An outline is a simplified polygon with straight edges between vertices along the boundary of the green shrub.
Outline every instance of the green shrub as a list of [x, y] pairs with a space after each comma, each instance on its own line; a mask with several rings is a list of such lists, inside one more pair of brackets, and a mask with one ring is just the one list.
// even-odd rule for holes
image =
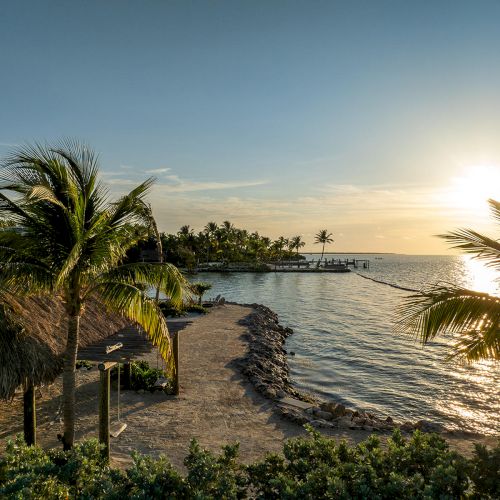
[[171, 317], [181, 317], [187, 315], [183, 305], [176, 305], [169, 301], [165, 300], [160, 302], [159, 306], [161, 311], [166, 318]]
[[185, 309], [186, 312], [194, 312], [198, 313], [205, 314], [209, 312], [209, 309], [201, 305], [197, 304], [189, 304], [191, 305], [187, 305]]
[[484, 445], [475, 444], [475, 454], [473, 458], [470, 462], [470, 476], [474, 486], [475, 494], [475, 498], [500, 498], [500, 438], [497, 446], [489, 451]]
[[189, 453], [184, 462], [188, 473], [181, 475], [164, 457], [157, 459], [134, 453], [132, 466], [124, 473], [109, 467], [103, 462], [100, 445], [93, 439], [78, 445], [70, 452], [52, 450], [47, 452], [37, 447], [27, 447], [19, 437], [15, 442], [9, 442], [0, 463], [0, 498], [11, 499], [144, 499], [164, 498], [183, 499], [232, 499], [247, 498], [270, 499], [388, 499], [405, 498], [432, 499], [475, 498], [490, 499], [499, 498], [499, 468], [500, 444], [492, 450], [477, 445], [474, 457], [469, 460], [450, 450], [441, 436], [417, 432], [409, 439], [404, 439], [397, 430], [383, 447], [375, 435], [354, 446], [328, 439], [309, 428], [310, 436], [291, 439], [284, 444], [283, 454], [270, 454], [264, 459], [247, 466], [238, 463], [238, 444], [225, 446], [219, 455], [202, 449], [194, 439], [191, 443]]
[[[168, 393], [170, 393], [172, 389], [172, 382], [164, 371], [158, 368], [152, 368], [147, 361], [141, 360], [139, 361], [131, 362], [131, 376], [130, 389], [135, 391], [142, 390], [154, 391], [156, 382], [160, 378], [168, 378], [168, 384], [164, 390]], [[117, 368], [116, 366], [111, 369], [111, 380], [117, 380]]]
[[123, 480], [123, 474], [117, 470], [110, 469], [102, 460], [101, 445], [95, 440], [90, 440], [75, 446], [73, 450], [66, 452], [55, 450], [45, 451], [40, 448], [27, 446], [19, 436], [14, 442], [8, 442], [5, 453], [0, 462], [0, 498], [13, 499], [41, 499], [92, 498], [112, 498], [114, 490]]

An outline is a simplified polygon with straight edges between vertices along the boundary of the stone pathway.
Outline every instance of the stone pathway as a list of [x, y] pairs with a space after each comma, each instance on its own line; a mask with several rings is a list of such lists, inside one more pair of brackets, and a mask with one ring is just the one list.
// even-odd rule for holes
[[[240, 457], [246, 463], [264, 456], [266, 452], [281, 450], [284, 439], [306, 433], [301, 426], [282, 418], [274, 411], [272, 402], [258, 393], [236, 367], [235, 360], [244, 356], [249, 348], [242, 337], [248, 328], [240, 323], [251, 312], [250, 308], [237, 305], [226, 305], [213, 309], [209, 314], [195, 321], [180, 333], [180, 363], [181, 393], [179, 397], [167, 396], [163, 393], [139, 393], [124, 390], [121, 395], [122, 422], [127, 423], [127, 429], [117, 438], [111, 438], [112, 464], [124, 467], [131, 462], [130, 452], [134, 450], [154, 456], [165, 454], [175, 466], [181, 469], [191, 438], [196, 437], [204, 447], [216, 451], [224, 444], [240, 441]], [[79, 371], [77, 378], [77, 439], [97, 437], [98, 411], [98, 372], [95, 368], [90, 371]], [[61, 379], [43, 390], [43, 397], [38, 397], [38, 443], [46, 447], [58, 447], [57, 434], [62, 432], [61, 421], [54, 419], [60, 404]], [[0, 402], [0, 451], [5, 440], [22, 431], [22, 408], [19, 398], [10, 404]], [[361, 431], [327, 429], [322, 432], [329, 435], [354, 441], [365, 439], [370, 433]], [[157, 354], [151, 353], [144, 358], [153, 366], [157, 364]], [[116, 414], [116, 391], [112, 391], [112, 421]]]

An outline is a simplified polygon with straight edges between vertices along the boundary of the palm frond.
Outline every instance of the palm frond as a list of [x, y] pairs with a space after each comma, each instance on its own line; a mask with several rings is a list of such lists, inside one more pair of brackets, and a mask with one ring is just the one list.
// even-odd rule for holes
[[489, 199], [488, 202], [490, 206], [490, 210], [492, 214], [493, 218], [500, 222], [500, 202], [493, 199]]
[[121, 315], [137, 323], [142, 327], [165, 360], [169, 359], [170, 353], [170, 342], [168, 329], [166, 321], [158, 305], [154, 299], [148, 297], [146, 293], [135, 286], [131, 284], [124, 283], [120, 281], [107, 281], [96, 285], [93, 289], [93, 295], [112, 311]]
[[484, 261], [486, 266], [494, 267], [500, 270], [500, 242], [470, 229], [458, 229], [458, 230], [439, 236], [452, 244], [451, 248], [458, 249], [468, 254], [473, 254], [476, 259]]
[[[456, 286], [437, 286], [418, 294], [409, 296], [397, 311], [398, 318], [394, 326], [396, 332], [409, 334], [419, 339], [424, 345], [433, 339], [436, 335], [450, 333], [461, 337], [463, 335], [470, 336], [475, 334], [477, 340], [484, 339], [490, 340], [489, 345], [496, 346], [490, 338], [497, 339], [500, 334], [500, 298], [484, 293], [477, 292]], [[456, 344], [457, 355], [467, 361], [474, 362], [474, 357], [467, 359], [465, 347], [467, 343], [460, 344], [460, 337]], [[490, 348], [489, 354], [494, 354], [494, 359], [500, 359], [500, 351], [493, 352]]]
[[[100, 276], [96, 277], [96, 288], [109, 281], [114, 282], [120, 282], [131, 285], [140, 285], [158, 288], [168, 297], [170, 301], [177, 305], [181, 304], [185, 295], [189, 294], [190, 286], [188, 282], [176, 267], [171, 264], [147, 263], [131, 263], [115, 267]], [[92, 288], [90, 288], [90, 293], [92, 293]]]

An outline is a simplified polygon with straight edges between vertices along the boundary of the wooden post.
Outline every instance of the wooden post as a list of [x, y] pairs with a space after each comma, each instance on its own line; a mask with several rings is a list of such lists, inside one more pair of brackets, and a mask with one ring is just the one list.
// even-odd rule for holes
[[99, 442], [105, 445], [103, 453], [106, 461], [109, 462], [110, 450], [110, 369], [117, 363], [111, 362], [106, 362], [98, 365], [100, 372], [99, 399]]
[[173, 346], [172, 344], [173, 349], [174, 363], [174, 379], [173, 390], [175, 395], [179, 395], [179, 331], [173, 335]]
[[133, 362], [129, 361], [128, 362], [124, 364], [123, 382], [124, 388], [124, 389], [129, 390], [130, 390], [131, 386], [132, 370], [132, 363]]
[[24, 439], [27, 445], [36, 445], [36, 413], [35, 390], [34, 386], [31, 382], [27, 382], [25, 390], [23, 399], [24, 415]]

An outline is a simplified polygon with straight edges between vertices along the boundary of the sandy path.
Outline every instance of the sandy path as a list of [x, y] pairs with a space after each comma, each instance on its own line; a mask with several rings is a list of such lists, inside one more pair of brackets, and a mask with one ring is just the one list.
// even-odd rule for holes
[[[234, 366], [234, 360], [246, 354], [247, 346], [241, 336], [247, 329], [238, 322], [249, 314], [252, 309], [235, 305], [227, 305], [215, 309], [209, 314], [196, 320], [181, 332], [180, 360], [181, 392], [179, 397], [167, 396], [163, 393], [139, 393], [127, 390], [121, 394], [122, 421], [127, 423], [127, 429], [117, 438], [111, 438], [112, 462], [122, 467], [130, 462], [130, 451], [135, 450], [155, 456], [165, 453], [174, 465], [181, 468], [191, 438], [196, 437], [204, 447], [217, 451], [224, 444], [240, 441], [240, 455], [243, 461], [248, 462], [264, 456], [266, 452], [281, 450], [284, 439], [306, 432], [298, 425], [282, 419], [273, 412], [271, 402], [259, 395]], [[98, 416], [97, 393], [98, 371], [78, 371], [77, 404], [77, 439], [96, 437]], [[52, 386], [43, 389], [43, 397], [38, 399], [38, 442], [43, 446], [59, 446], [56, 435], [63, 430], [60, 420], [54, 418], [59, 407], [61, 383], [59, 378]], [[22, 431], [22, 408], [18, 399], [11, 404], [0, 403], [0, 450], [5, 439]], [[366, 438], [369, 433], [364, 431], [328, 430], [329, 435], [355, 441]], [[452, 439], [455, 446], [465, 453], [471, 446], [471, 442], [461, 439]], [[144, 358], [156, 367], [157, 356], [153, 353]], [[116, 391], [112, 391], [112, 420], [115, 416]]]

